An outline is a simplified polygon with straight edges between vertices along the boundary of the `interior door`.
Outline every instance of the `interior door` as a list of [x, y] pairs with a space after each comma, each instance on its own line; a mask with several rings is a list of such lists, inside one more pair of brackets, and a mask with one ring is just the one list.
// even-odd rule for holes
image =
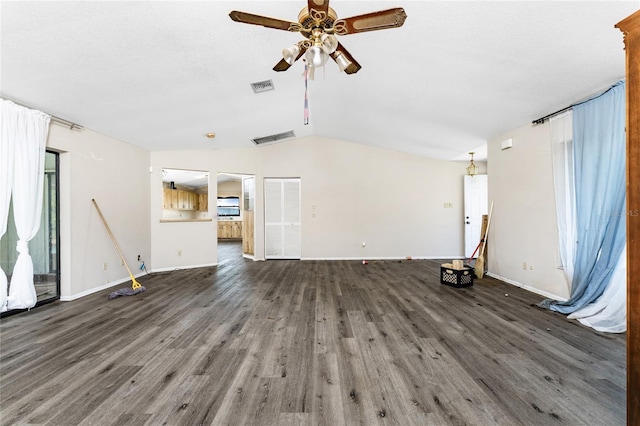
[[265, 258], [270, 259], [300, 259], [301, 255], [301, 183], [299, 178], [278, 179], [274, 178], [265, 178], [264, 183], [265, 211]]
[[[465, 257], [469, 259], [478, 245], [481, 239], [482, 216], [488, 213], [488, 194], [487, 175], [464, 176], [464, 204], [465, 226]], [[478, 256], [479, 249], [474, 257]]]
[[254, 255], [254, 224], [255, 218], [254, 214], [255, 204], [255, 177], [253, 176], [242, 178], [242, 197], [243, 201], [242, 205], [243, 211], [242, 231], [243, 253], [244, 256], [251, 257]]

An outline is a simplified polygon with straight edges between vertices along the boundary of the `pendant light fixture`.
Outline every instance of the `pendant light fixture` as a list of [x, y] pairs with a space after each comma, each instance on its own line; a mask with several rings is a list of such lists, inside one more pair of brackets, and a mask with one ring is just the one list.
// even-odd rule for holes
[[476, 175], [479, 168], [475, 165], [474, 161], [473, 156], [476, 153], [472, 152], [469, 152], [469, 153], [471, 157], [470, 162], [466, 169], [467, 173], [467, 175], [472, 177]]

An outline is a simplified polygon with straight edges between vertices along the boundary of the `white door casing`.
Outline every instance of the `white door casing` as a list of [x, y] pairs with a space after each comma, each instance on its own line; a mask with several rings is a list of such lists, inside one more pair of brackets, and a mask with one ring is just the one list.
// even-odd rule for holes
[[[469, 259], [481, 240], [482, 215], [488, 214], [488, 185], [487, 174], [471, 176], [464, 175], [464, 206], [465, 240], [465, 257]], [[477, 251], [474, 257], [478, 257], [479, 251]]]

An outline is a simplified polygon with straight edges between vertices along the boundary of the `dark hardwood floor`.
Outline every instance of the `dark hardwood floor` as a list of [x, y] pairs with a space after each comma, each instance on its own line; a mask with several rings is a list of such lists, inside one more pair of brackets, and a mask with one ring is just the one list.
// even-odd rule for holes
[[561, 315], [533, 307], [540, 297], [490, 278], [476, 280], [474, 287], [458, 289], [439, 284], [439, 262], [425, 260], [370, 262], [368, 266], [356, 261], [276, 261], [258, 262], [242, 259], [238, 243], [222, 243], [219, 266], [154, 274], [138, 279], [147, 289], [146, 293], [107, 301], [108, 290], [71, 302], [58, 302], [0, 320], [0, 424], [111, 425], [227, 425], [374, 424], [421, 425], [620, 425], [625, 423], [625, 336], [596, 333]]

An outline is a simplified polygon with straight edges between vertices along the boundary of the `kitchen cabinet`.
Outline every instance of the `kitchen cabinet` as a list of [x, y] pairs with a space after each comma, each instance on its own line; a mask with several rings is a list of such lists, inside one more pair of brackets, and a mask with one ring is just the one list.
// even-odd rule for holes
[[218, 221], [218, 239], [242, 239], [242, 222], [238, 221]]
[[197, 205], [197, 210], [202, 211], [208, 211], [208, 194], [199, 193], [201, 194], [196, 194], [198, 198]]
[[192, 210], [190, 192], [188, 191], [182, 190], [178, 190], [178, 209], [183, 210]]
[[178, 209], [178, 191], [170, 188], [163, 188], [163, 209]]
[[[194, 192], [185, 190], [179, 190], [168, 188], [163, 188], [163, 209], [186, 210], [198, 210], [199, 195], [200, 196], [208, 197], [206, 194], [198, 194]], [[203, 205], [206, 206], [199, 210], [207, 210], [208, 201], [205, 201]]]

